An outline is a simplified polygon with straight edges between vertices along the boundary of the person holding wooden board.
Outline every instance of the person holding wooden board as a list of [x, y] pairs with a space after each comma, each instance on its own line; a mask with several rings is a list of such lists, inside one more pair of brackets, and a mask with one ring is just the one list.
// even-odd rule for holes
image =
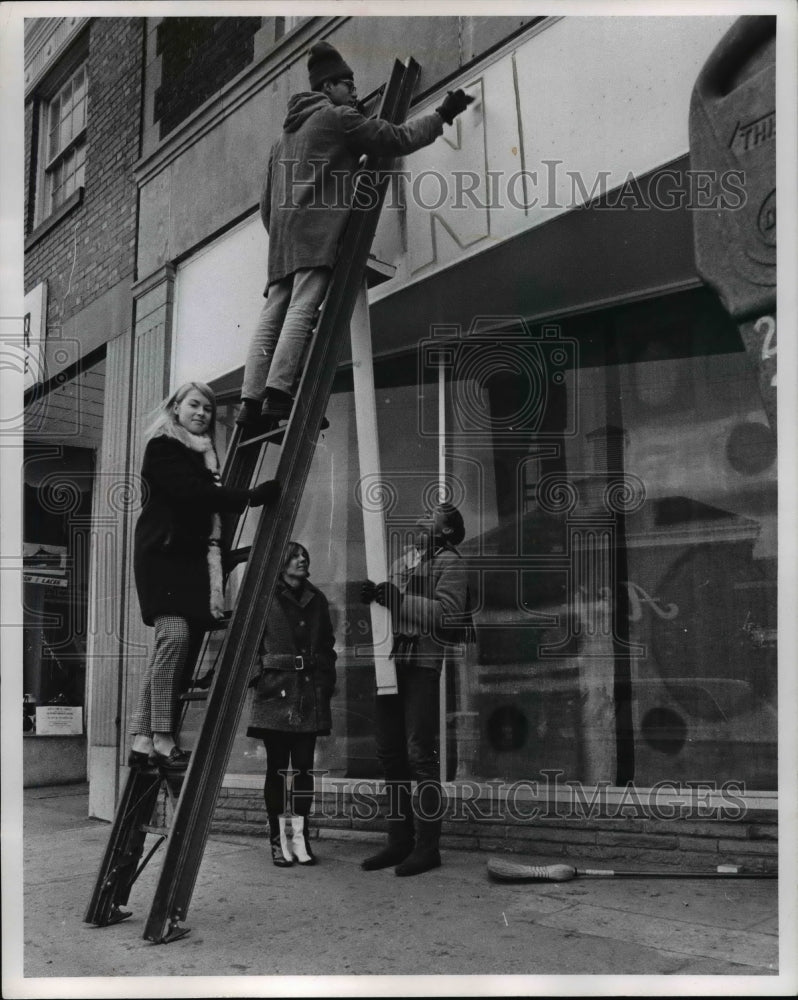
[[[455, 547], [466, 537], [462, 515], [454, 505], [441, 503], [417, 522], [415, 542], [418, 563], [408, 572], [406, 567], [391, 574], [392, 579], [377, 585], [367, 579], [361, 586], [361, 597], [366, 604], [374, 600], [391, 610], [394, 635], [392, 656], [396, 666], [398, 694], [377, 694], [375, 711], [377, 755], [383, 769], [388, 800], [388, 842], [382, 850], [362, 862], [363, 869], [369, 871], [395, 866], [397, 876], [416, 875], [441, 865], [439, 842], [445, 803], [439, 775], [438, 740], [439, 677], [448, 647], [473, 638], [465, 563]], [[415, 804], [411, 795], [413, 779], [417, 782]]]

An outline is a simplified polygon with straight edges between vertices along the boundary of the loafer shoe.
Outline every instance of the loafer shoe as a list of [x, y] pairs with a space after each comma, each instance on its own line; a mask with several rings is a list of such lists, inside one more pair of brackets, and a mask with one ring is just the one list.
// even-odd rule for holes
[[186, 770], [190, 761], [191, 753], [176, 746], [172, 748], [169, 754], [161, 754], [156, 751], [154, 754], [157, 764], [161, 770], [174, 772]]
[[154, 752], [152, 753], [130, 750], [127, 762], [128, 767], [150, 767], [156, 764], [155, 756]]

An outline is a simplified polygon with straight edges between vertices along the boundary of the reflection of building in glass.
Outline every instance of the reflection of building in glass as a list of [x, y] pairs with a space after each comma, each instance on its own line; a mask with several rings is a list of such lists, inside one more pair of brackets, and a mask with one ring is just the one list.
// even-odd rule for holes
[[[392, 558], [403, 552], [409, 527], [441, 489], [463, 512], [477, 641], [450, 658], [442, 687], [441, 740], [444, 777], [453, 785], [538, 781], [549, 771], [589, 787], [735, 781], [763, 808], [776, 802], [776, 444], [738, 328], [695, 271], [687, 113], [693, 82], [732, 18], [622, 18], [598, 35], [592, 18], [422, 18], [380, 19], [380, 55], [364, 42], [377, 27], [369, 18], [214, 18], [229, 34], [183, 19], [146, 18], [141, 151], [134, 168], [139, 205], [133, 323], [105, 361], [106, 395], [119, 393], [125, 405], [103, 413], [103, 454], [126, 477], [138, 474], [143, 417], [170, 389], [189, 378], [210, 381], [220, 398], [220, 451], [231, 436], [246, 349], [262, 300], [267, 242], [257, 211], [265, 156], [281, 125], [286, 95], [306, 87], [305, 57], [312, 42], [327, 36], [346, 55], [357, 51], [360, 94], [372, 92], [387, 76], [384, 52], [416, 56], [426, 74], [418, 112], [434, 108], [444, 90], [461, 85], [478, 99], [442, 142], [399, 164], [373, 249], [392, 275], [368, 293], [374, 349], [380, 482], [387, 485], [386, 523]], [[373, 733], [374, 635], [358, 586], [366, 574], [362, 502], [371, 471], [359, 467], [351, 357], [343, 356], [293, 533], [310, 550], [312, 578], [330, 599], [339, 657], [332, 737], [319, 742], [316, 764], [339, 790], [378, 775]], [[98, 727], [90, 771], [96, 803], [112, 801], [118, 763], [118, 736], [110, 737], [110, 706], [125, 720], [135, 702], [150, 635], [138, 616], [125, 549], [140, 500], [133, 491], [119, 510], [118, 571], [96, 613], [95, 653], [119, 658], [122, 671], [93, 674]], [[263, 769], [262, 748], [247, 737], [242, 719], [225, 784], [256, 809]], [[200, 98], [190, 88], [201, 52], [215, 75]], [[203, 708], [192, 705], [184, 729], [189, 747]], [[596, 120], [595, 103], [621, 111]], [[221, 640], [214, 636], [205, 659], [210, 666]], [[459, 52], [448, 43], [451, 36], [469, 40]], [[254, 529], [245, 522], [239, 543], [246, 544]]]

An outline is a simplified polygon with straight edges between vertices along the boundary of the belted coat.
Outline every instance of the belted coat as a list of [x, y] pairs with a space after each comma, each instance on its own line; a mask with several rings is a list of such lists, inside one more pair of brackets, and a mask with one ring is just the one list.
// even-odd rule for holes
[[294, 591], [280, 579], [271, 605], [258, 668], [253, 683], [254, 691], [248, 736], [262, 738], [264, 731], [274, 731], [328, 735], [331, 729], [331, 699], [336, 681], [334, 637], [327, 599], [320, 590], [306, 581], [299, 592]]

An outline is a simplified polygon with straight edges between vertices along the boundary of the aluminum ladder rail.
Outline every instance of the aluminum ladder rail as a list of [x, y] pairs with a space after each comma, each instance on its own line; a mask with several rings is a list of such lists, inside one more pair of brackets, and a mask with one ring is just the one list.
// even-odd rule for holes
[[[325, 303], [309, 351], [290, 421], [285, 430], [276, 476], [282, 487], [279, 499], [261, 514], [243, 574], [236, 606], [227, 628], [203, 723], [186, 773], [171, 827], [157, 887], [143, 937], [157, 943], [166, 943], [184, 936], [190, 930], [180, 925], [186, 917], [222, 783], [281, 566], [285, 546], [292, 533], [296, 512], [307, 480], [320, 427], [327, 406], [339, 358], [367, 262], [388, 183], [389, 157], [368, 157], [356, 183], [351, 211]], [[412, 58], [405, 65], [397, 61], [382, 97], [379, 116], [395, 124], [405, 120], [421, 68]], [[359, 201], [357, 189], [367, 192]]]

